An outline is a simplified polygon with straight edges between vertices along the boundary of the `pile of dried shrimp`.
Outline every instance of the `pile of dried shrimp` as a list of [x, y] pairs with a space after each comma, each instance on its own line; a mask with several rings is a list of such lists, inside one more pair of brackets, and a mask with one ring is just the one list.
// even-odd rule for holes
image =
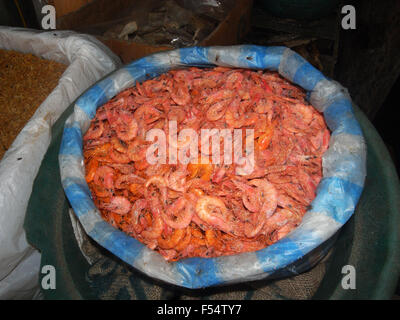
[[[151, 80], [146, 81], [122, 92], [98, 109], [89, 129], [84, 137], [84, 153], [86, 176], [95, 204], [106, 221], [158, 252], [169, 262], [191, 257], [213, 257], [260, 250], [276, 242], [298, 226], [313, 199], [322, 175], [322, 156], [328, 147], [330, 134], [322, 115], [307, 102], [305, 91], [288, 82], [276, 73], [217, 67], [212, 69], [191, 68], [171, 71]], [[208, 154], [202, 153], [201, 145], [203, 141], [199, 139], [198, 148], [201, 161], [187, 164], [170, 162], [150, 164], [146, 156], [151, 143], [145, 139], [150, 129], [170, 130], [169, 121], [176, 121], [178, 134], [181, 130], [190, 128], [198, 132], [203, 129], [254, 129], [254, 169], [250, 172], [238, 172], [236, 164], [212, 164]], [[182, 147], [180, 140], [175, 147]], [[208, 164], [202, 158], [209, 158]]]

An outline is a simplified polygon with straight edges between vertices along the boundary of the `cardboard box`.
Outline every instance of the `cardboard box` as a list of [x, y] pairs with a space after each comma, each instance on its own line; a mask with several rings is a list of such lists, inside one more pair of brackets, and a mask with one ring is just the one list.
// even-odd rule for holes
[[[70, 29], [78, 31], [82, 31], [82, 20], [85, 26], [98, 26], [105, 25], [104, 21], [109, 21], [116, 17], [120, 16], [121, 11], [127, 10], [132, 7], [135, 1], [129, 0], [114, 0], [111, 2], [108, 0], [96, 0], [91, 2], [89, 1], [84, 5], [79, 9], [57, 18], [57, 29]], [[220, 22], [210, 35], [205, 38], [199, 45], [201, 46], [224, 45], [231, 45], [238, 44], [250, 29], [251, 23], [251, 11], [253, 4], [253, 0], [237, 0], [233, 8], [227, 15], [224, 20]], [[132, 61], [155, 52], [174, 49], [174, 46], [165, 45], [159, 46], [109, 38], [96, 34], [86, 28], [85, 32], [95, 35], [101, 41], [107, 45], [113, 52], [119, 56], [124, 63]], [[57, 0], [53, 0], [55, 5], [57, 5]]]

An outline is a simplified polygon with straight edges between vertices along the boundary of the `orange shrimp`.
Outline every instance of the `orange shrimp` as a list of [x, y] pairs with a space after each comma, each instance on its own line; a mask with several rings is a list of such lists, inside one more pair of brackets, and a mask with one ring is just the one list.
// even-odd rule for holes
[[257, 145], [259, 149], [260, 150], [264, 150], [268, 148], [271, 143], [273, 137], [275, 125], [276, 125], [276, 122], [273, 122], [271, 125], [266, 128], [264, 133], [258, 138], [258, 142]]
[[111, 159], [112, 159], [114, 163], [123, 164], [127, 164], [131, 162], [131, 160], [128, 156], [127, 154], [119, 152], [115, 149], [111, 149], [109, 155]]
[[120, 153], [126, 153], [127, 151], [127, 147], [126, 143], [122, 141], [117, 137], [115, 137], [115, 136], [111, 138], [111, 144], [114, 150], [115, 150]]
[[87, 183], [89, 183], [93, 181], [95, 175], [99, 165], [98, 161], [94, 158], [88, 162], [88, 163], [86, 167], [86, 174], [85, 178]]
[[95, 157], [100, 157], [108, 155], [110, 150], [112, 147], [110, 143], [107, 143], [100, 145], [90, 149], [86, 149], [84, 152], [84, 155], [85, 159], [89, 159]]
[[188, 175], [189, 175], [189, 179], [192, 179], [196, 177], [200, 177], [201, 180], [208, 181], [210, 180], [213, 173], [214, 169], [213, 165], [209, 163], [208, 159], [207, 159], [203, 157], [199, 157], [197, 161], [197, 163], [189, 163], [187, 167]]
[[223, 252], [225, 249], [225, 247], [223, 242], [221, 239], [220, 232], [216, 230], [208, 229], [210, 230], [206, 230], [205, 233], [206, 245], [209, 247], [211, 247], [216, 250]]
[[[168, 261], [175, 261], [189, 257], [214, 257], [259, 250], [281, 239], [298, 226], [309, 205], [315, 197], [317, 187], [322, 177], [322, 156], [329, 146], [330, 134], [323, 116], [307, 102], [305, 92], [276, 73], [218, 67], [211, 69], [189, 68], [182, 70], [174, 70], [125, 90], [98, 109], [83, 140], [84, 161], [86, 168], [85, 177], [93, 196], [93, 200], [105, 220], [158, 252]], [[160, 164], [150, 165], [146, 158], [147, 149], [150, 144], [145, 140], [147, 131], [161, 128], [167, 135], [167, 150], [174, 146], [180, 155], [191, 156], [189, 149], [198, 137], [179, 135], [187, 128], [198, 134], [208, 128], [209, 135], [202, 136], [197, 146], [199, 155], [196, 163]], [[213, 163], [212, 143], [216, 142], [216, 132], [231, 132], [241, 128], [244, 144], [240, 148], [239, 163], [224, 163], [224, 155], [220, 155], [218, 163]], [[242, 156], [245, 149], [254, 143], [255, 148], [251, 155]], [[225, 151], [225, 137], [219, 136], [218, 141]], [[246, 129], [254, 129], [254, 135], [245, 137]], [[170, 121], [174, 121], [177, 125], [172, 127]]]
[[140, 138], [135, 138], [129, 145], [127, 152], [127, 154], [130, 160], [135, 161], [141, 161], [145, 159], [148, 145], [148, 143], [144, 140]]
[[202, 238], [192, 237], [190, 243], [196, 247], [205, 246], [207, 245], [206, 239], [204, 238]]
[[107, 199], [111, 197], [112, 195], [112, 193], [108, 190], [102, 186], [94, 184], [91, 184], [90, 187], [91, 189], [94, 193], [96, 197], [101, 198], [105, 198]]
[[165, 249], [172, 249], [176, 247], [181, 240], [185, 237], [186, 233], [186, 229], [174, 229], [173, 233], [170, 236], [164, 237], [163, 234], [157, 239], [158, 245], [160, 248]]
[[150, 165], [146, 159], [143, 160], [139, 161], [136, 161], [134, 164], [135, 169], [138, 171], [142, 171], [149, 167], [149, 165]]
[[158, 239], [161, 235], [163, 231], [164, 227], [164, 223], [160, 215], [156, 214], [153, 213], [153, 217], [151, 227], [150, 227], [146, 229], [141, 232], [141, 236], [146, 239]]
[[183, 239], [180, 240], [177, 245], [175, 245], [174, 249], [178, 251], [182, 251], [187, 248], [187, 247], [191, 241], [192, 234], [190, 230], [190, 227], [185, 228], [187, 229], [176, 229], [179, 230], [185, 230], [185, 233]]

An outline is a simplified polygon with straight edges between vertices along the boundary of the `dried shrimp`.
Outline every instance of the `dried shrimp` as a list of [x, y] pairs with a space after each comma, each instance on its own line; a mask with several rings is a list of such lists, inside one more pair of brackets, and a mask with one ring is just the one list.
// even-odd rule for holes
[[[322, 115], [307, 102], [305, 91], [287, 81], [276, 73], [219, 67], [204, 69], [194, 68], [174, 70], [125, 90], [99, 108], [84, 138], [84, 152], [86, 176], [95, 203], [106, 221], [159, 253], [169, 262], [191, 257], [216, 257], [263, 249], [284, 237], [301, 223], [302, 218], [316, 195], [316, 189], [322, 177], [322, 156], [328, 147], [330, 134]], [[209, 136], [201, 135], [206, 128]], [[149, 131], [154, 133], [149, 140]], [[215, 154], [215, 144], [219, 151]]]

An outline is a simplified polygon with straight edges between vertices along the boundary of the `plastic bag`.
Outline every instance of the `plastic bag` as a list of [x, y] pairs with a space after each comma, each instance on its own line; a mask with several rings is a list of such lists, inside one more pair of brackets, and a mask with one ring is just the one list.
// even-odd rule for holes
[[84, 91], [103, 76], [120, 66], [121, 62], [108, 48], [92, 37], [71, 32], [42, 32], [20, 28], [0, 27], [0, 49], [13, 50], [24, 53], [31, 53], [35, 55], [69, 65], [60, 80], [58, 85], [40, 106], [15, 140], [0, 162], [0, 299], [31, 299], [37, 289], [40, 260], [40, 254], [27, 243], [23, 226], [27, 206], [31, 192], [34, 179], [38, 171], [43, 157], [51, 140], [51, 127], [66, 108]]
[[[326, 244], [332, 245], [332, 237], [353, 214], [363, 188], [366, 174], [366, 147], [362, 131], [353, 113], [351, 101], [345, 89], [333, 81], [329, 80], [300, 56], [286, 47], [265, 47], [245, 45], [227, 47], [187, 48], [154, 54], [136, 61], [120, 69], [88, 90], [75, 104], [73, 113], [66, 122], [59, 154], [60, 172], [64, 190], [77, 216], [88, 235], [101, 245], [132, 266], [150, 276], [172, 284], [190, 288], [198, 288], [216, 285], [235, 283], [303, 272], [312, 267], [326, 252]], [[278, 242], [260, 251], [215, 258], [190, 258], [170, 263], [165, 261], [161, 255], [151, 250], [133, 238], [113, 227], [102, 219], [91, 198], [90, 190], [85, 180], [82, 149], [82, 136], [87, 130], [97, 108], [121, 91], [149, 78], [155, 77], [166, 71], [187, 66], [210, 67], [215, 65], [277, 71], [283, 76], [307, 90], [309, 99], [313, 106], [323, 113], [332, 134], [329, 148], [323, 158], [323, 178], [318, 186], [316, 199], [312, 202], [311, 209], [306, 213], [300, 226]]]
[[175, 0], [179, 5], [196, 13], [197, 14], [201, 14], [213, 18], [217, 20], [222, 21], [233, 7], [234, 7], [236, 0]]

